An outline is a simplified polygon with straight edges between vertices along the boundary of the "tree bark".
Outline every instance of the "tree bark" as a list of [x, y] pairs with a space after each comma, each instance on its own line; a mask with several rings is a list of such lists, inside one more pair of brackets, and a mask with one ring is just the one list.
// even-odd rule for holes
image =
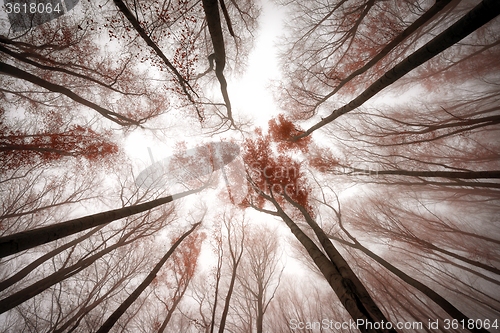
[[200, 191], [207, 185], [198, 189], [186, 191], [181, 193], [153, 200], [145, 203], [121, 208], [91, 215], [44, 227], [18, 233], [0, 238], [0, 258], [43, 244], [77, 233], [84, 230], [109, 223], [116, 220], [149, 210], [172, 201]]
[[132, 293], [113, 313], [99, 329], [96, 333], [106, 333], [110, 331], [110, 330], [116, 322], [123, 314], [134, 302], [145, 289], [149, 286], [156, 276], [159, 271], [165, 263], [175, 250], [187, 236], [193, 232], [202, 222], [199, 222], [195, 224], [176, 241], [148, 275], [143, 281]]
[[496, 0], [484, 0], [458, 21], [429, 42], [427, 43], [387, 72], [357, 97], [347, 104], [335, 110], [329, 115], [300, 135], [293, 138], [295, 140], [305, 137], [341, 116], [359, 107], [382, 90], [398, 80], [406, 74], [461, 40], [500, 14], [500, 2]]
[[[360, 320], [373, 323], [378, 321], [378, 318], [371, 317], [372, 315], [359, 300], [359, 298], [353, 292], [350, 287], [352, 283], [346, 280], [339, 271], [337, 267], [332, 263], [314, 243], [296, 224], [282, 209], [275, 199], [265, 194], [261, 194], [276, 207], [277, 213], [283, 220], [297, 239], [304, 247], [330, 285], [337, 296], [348, 312], [355, 321]], [[361, 325], [357, 328], [363, 333], [382, 332], [397, 332], [394, 330], [385, 329], [376, 330], [371, 328], [367, 328], [366, 325]]]

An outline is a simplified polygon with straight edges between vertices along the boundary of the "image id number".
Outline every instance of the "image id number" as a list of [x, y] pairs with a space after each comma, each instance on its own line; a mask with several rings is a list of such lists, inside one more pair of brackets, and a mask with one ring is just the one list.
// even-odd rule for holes
[[20, 13], [29, 14], [29, 13], [34, 14], [38, 13], [39, 14], [45, 13], [49, 14], [53, 12], [60, 13], [62, 10], [59, 3], [53, 6], [51, 3], [21, 3], [5, 3], [5, 9], [7, 14], [15, 13], [16, 14]]

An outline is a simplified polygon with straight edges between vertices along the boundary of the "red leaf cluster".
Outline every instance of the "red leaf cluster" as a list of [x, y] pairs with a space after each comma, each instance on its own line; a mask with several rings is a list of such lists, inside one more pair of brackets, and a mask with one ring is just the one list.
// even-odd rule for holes
[[282, 147], [275, 152], [271, 148], [273, 143], [278, 144], [280, 143], [272, 141], [277, 136], [267, 135], [262, 135], [262, 131], [256, 131], [258, 137], [254, 139], [248, 139], [245, 141], [243, 159], [248, 168], [247, 170], [253, 184], [252, 189], [249, 193], [253, 197], [243, 202], [247, 205], [252, 201], [259, 207], [263, 207], [265, 200], [263, 197], [258, 195], [258, 191], [275, 196], [276, 200], [283, 204], [284, 201], [283, 194], [287, 195], [293, 200], [303, 206], [308, 208], [308, 199], [310, 191], [307, 187], [305, 179], [301, 171], [301, 163], [286, 154]]
[[3, 168], [5, 170], [14, 169], [24, 165], [32, 165], [36, 163], [49, 163], [60, 159], [65, 156], [74, 157], [82, 157], [93, 162], [99, 162], [105, 158], [118, 153], [118, 146], [108, 140], [102, 135], [89, 128], [75, 125], [63, 132], [57, 133], [46, 133], [28, 134], [15, 130], [9, 130], [5, 127], [1, 129], [0, 136], [0, 158], [4, 161]]
[[291, 149], [298, 149], [305, 153], [308, 149], [311, 140], [310, 136], [305, 137], [298, 140], [294, 140], [293, 138], [303, 133], [304, 131], [296, 126], [281, 113], [277, 118], [271, 119], [269, 122], [269, 133], [273, 141], [276, 142], [279, 151], [284, 152]]

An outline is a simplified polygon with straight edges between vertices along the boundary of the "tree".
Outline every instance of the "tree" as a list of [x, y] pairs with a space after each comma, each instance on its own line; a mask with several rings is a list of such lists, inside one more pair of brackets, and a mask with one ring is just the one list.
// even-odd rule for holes
[[[261, 137], [254, 140], [248, 140], [244, 157], [246, 164], [252, 168], [253, 175], [248, 175], [253, 191], [253, 198], [251, 192], [247, 203], [257, 210], [281, 217], [290, 230], [308, 253], [354, 320], [359, 320], [366, 323], [388, 321], [356, 275], [330, 241], [324, 232], [313, 219], [314, 214], [309, 203], [309, 191], [304, 185], [305, 180], [301, 178], [300, 165], [288, 157], [282, 155], [274, 158], [271, 148], [269, 135], [262, 137], [261, 131], [256, 131]], [[313, 230], [322, 249], [317, 246], [309, 236], [304, 233], [301, 229], [285, 211], [283, 207], [286, 201], [297, 209]], [[263, 209], [266, 201], [272, 204], [276, 210]], [[368, 325], [360, 325], [362, 331], [369, 332], [373, 330]], [[283, 173], [282, 166], [291, 166], [292, 172]], [[322, 251], [326, 251], [327, 257]]]
[[240, 226], [234, 226], [232, 222], [232, 216], [228, 217], [224, 216], [223, 219], [227, 234], [227, 242], [230, 259], [230, 279], [228, 289], [226, 294], [222, 313], [219, 326], [219, 333], [223, 333], [225, 329], [227, 317], [229, 312], [232, 295], [234, 290], [237, 277], [237, 271], [241, 261], [244, 250], [245, 232], [244, 217]]
[[470, 319], [466, 316], [452, 304], [447, 300], [441, 296], [432, 289], [405, 273], [362, 245], [360, 243], [344, 226], [342, 222], [342, 214], [340, 210], [340, 203], [337, 195], [336, 198], [338, 207], [336, 208], [326, 202], [324, 194], [323, 197], [323, 204], [332, 209], [335, 214], [338, 221], [338, 224], [343, 233], [350, 239], [347, 241], [342, 238], [336, 236], [330, 235], [328, 237], [342, 244], [359, 250], [375, 261], [383, 267], [411, 286], [417, 289], [431, 299], [450, 315], [453, 318], [466, 321]]
[[105, 322], [97, 332], [101, 333], [109, 331], [121, 316], [139, 296], [151, 283], [154, 279], [162, 267], [172, 254], [182, 241], [198, 227], [202, 223], [200, 222], [191, 227], [191, 228], [180, 237], [176, 241], [169, 250], [162, 258], [153, 269], [146, 277], [143, 281], [133, 292], [112, 314]]
[[317, 129], [331, 122], [340, 116], [357, 108], [379, 92], [409, 72], [467, 36], [500, 14], [500, 6], [493, 1], [483, 1], [465, 16], [439, 35], [392, 68], [354, 99], [342, 107], [337, 109], [319, 122], [294, 139], [297, 140], [310, 134]]
[[[499, 205], [499, 36], [498, 4], [493, 1], [391, 1], [357, 0], [278, 1], [278, 9], [288, 23], [278, 44], [282, 64], [275, 102], [282, 108], [263, 130], [252, 126], [232, 89], [243, 72], [255, 37], [265, 35], [269, 16], [277, 24], [277, 14], [266, 15], [258, 31], [259, 4], [253, 1], [213, 0], [132, 1], [118, 0], [105, 3], [74, 1], [71, 12], [21, 30], [0, 18], [0, 128], [0, 242], [3, 255], [0, 262], [0, 330], [40, 332], [241, 332], [340, 331], [345, 332], [467, 331], [481, 332], [497, 330], [500, 252]], [[203, 214], [203, 233], [195, 223]], [[221, 176], [222, 183], [207, 181]]]
[[[185, 240], [186, 245], [175, 252], [172, 260], [170, 266], [174, 276], [173, 281], [165, 281], [166, 285], [170, 284], [174, 288], [174, 292], [170, 300], [170, 304], [157, 295], [158, 300], [165, 306], [167, 313], [158, 330], [159, 333], [164, 332], [174, 313], [186, 292], [192, 279], [193, 279], [198, 262], [198, 258], [201, 250], [202, 243], [205, 238], [205, 234], [196, 233], [191, 235]], [[168, 276], [160, 276], [156, 279], [159, 280], [168, 279]], [[158, 287], [158, 281], [155, 286]]]
[[[264, 316], [279, 287], [284, 265], [280, 270], [279, 258], [280, 260], [279, 245], [273, 236], [277, 233], [276, 229], [273, 230], [268, 227], [262, 227], [258, 226], [250, 229], [246, 238], [246, 243], [247, 253], [242, 259], [240, 270], [237, 277], [241, 289], [240, 294], [236, 299], [238, 303], [235, 310], [239, 312], [243, 312], [247, 317], [248, 322], [244, 325], [237, 325], [246, 327], [246, 331], [253, 331], [251, 327], [255, 327], [257, 333], [262, 333], [264, 326]], [[254, 317], [255, 323], [252, 322]]]
[[7, 236], [0, 238], [0, 249], [2, 257], [22, 251], [29, 248], [55, 240], [78, 232], [114, 221], [129, 216], [146, 211], [150, 210], [156, 207], [191, 194], [201, 191], [205, 186], [198, 189], [186, 191], [178, 194], [168, 196], [145, 203], [113, 210], [84, 217], [60, 223], [55, 225], [39, 228], [21, 233]]

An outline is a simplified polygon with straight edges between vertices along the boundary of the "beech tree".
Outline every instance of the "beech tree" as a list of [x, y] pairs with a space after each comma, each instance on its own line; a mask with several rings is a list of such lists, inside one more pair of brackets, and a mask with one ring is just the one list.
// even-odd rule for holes
[[[499, 182], [499, 13], [499, 1], [414, 1], [334, 0], [265, 2], [222, 0], [129, 1], [117, 0], [104, 3], [77, 1], [55, 19], [42, 23], [36, 18], [20, 27], [0, 18], [0, 330], [11, 332], [319, 332], [326, 331], [359, 332], [491, 332], [498, 329], [500, 269]], [[274, 51], [279, 52], [279, 81], [269, 85], [265, 74], [254, 77], [256, 84], [273, 88], [275, 103], [260, 109], [243, 106], [234, 88], [247, 75], [245, 65], [254, 49], [263, 60], [262, 68], [272, 68]], [[285, 24], [276, 46], [262, 49], [259, 44], [282, 17]], [[244, 120], [258, 117], [269, 122], [263, 129]], [[247, 90], [252, 99], [268, 98]]]
[[247, 255], [242, 257], [242, 263], [237, 277], [240, 287], [237, 291], [239, 295], [236, 299], [237, 305], [233, 307], [235, 311], [244, 313], [240, 316], [242, 322], [235, 326], [241, 329], [241, 331], [254, 331], [253, 326], [258, 333], [263, 332], [264, 326], [264, 318], [279, 286], [282, 273], [284, 268], [279, 264], [280, 254], [279, 244], [272, 236], [278, 231], [263, 227], [255, 227], [252, 229], [248, 230], [245, 245], [247, 249]]

